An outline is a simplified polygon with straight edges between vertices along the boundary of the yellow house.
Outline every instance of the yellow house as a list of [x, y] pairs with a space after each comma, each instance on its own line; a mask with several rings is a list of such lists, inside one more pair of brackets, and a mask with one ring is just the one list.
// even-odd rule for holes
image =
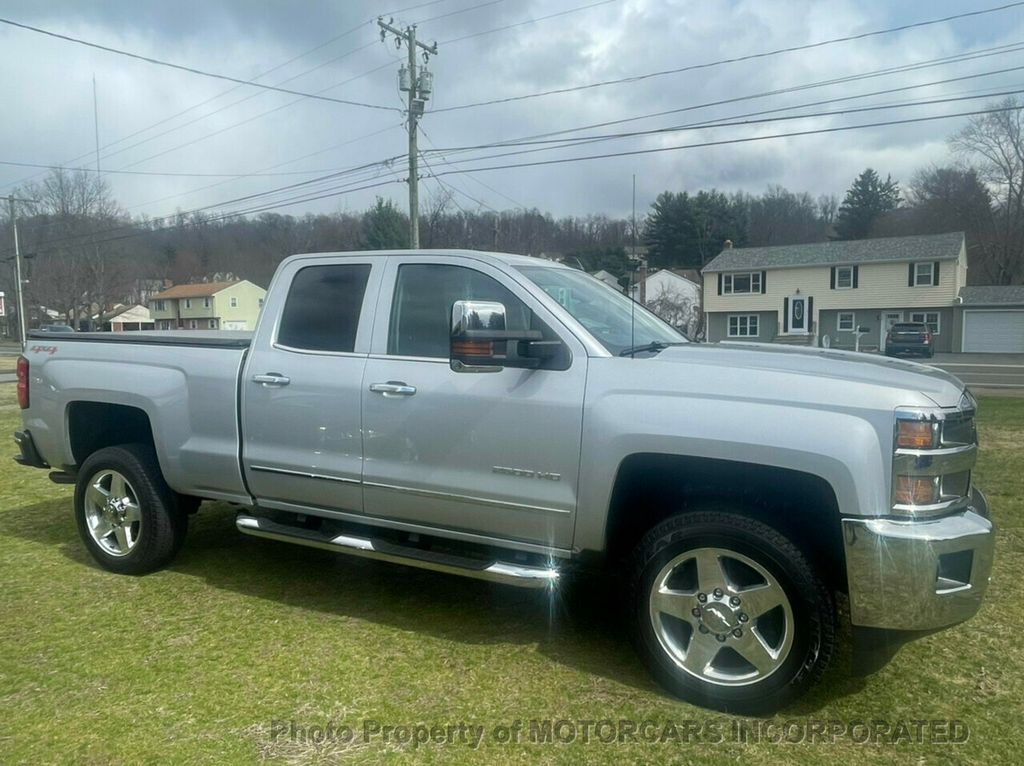
[[195, 330], [254, 330], [267, 291], [246, 280], [231, 282], [216, 282], [176, 285], [151, 297], [148, 304], [156, 330], [190, 329]]

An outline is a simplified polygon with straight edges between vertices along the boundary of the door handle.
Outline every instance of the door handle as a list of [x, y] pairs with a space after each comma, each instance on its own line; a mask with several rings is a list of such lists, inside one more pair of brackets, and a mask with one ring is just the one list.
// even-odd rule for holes
[[415, 394], [417, 389], [414, 387], [398, 381], [389, 381], [385, 383], [374, 383], [369, 386], [369, 390], [375, 393], [379, 393], [386, 397], [397, 396], [411, 396]]
[[290, 382], [290, 377], [275, 373], [269, 373], [265, 374], [254, 374], [251, 381], [267, 386], [280, 387], [287, 386]]

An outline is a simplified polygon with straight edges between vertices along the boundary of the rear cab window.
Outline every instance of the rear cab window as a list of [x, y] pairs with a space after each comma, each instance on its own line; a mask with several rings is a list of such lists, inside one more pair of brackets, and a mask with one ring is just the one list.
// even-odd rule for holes
[[276, 339], [278, 345], [292, 349], [341, 353], [353, 353], [364, 298], [371, 269], [371, 264], [353, 264], [308, 265], [298, 270], [292, 280], [281, 316]]

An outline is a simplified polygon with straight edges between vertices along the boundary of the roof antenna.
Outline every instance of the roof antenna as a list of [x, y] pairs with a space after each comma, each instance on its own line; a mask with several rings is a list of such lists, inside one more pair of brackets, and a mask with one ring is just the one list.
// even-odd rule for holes
[[[636, 202], [636, 176], [634, 172], [632, 179], [632, 241], [631, 276], [635, 273], [635, 260], [637, 256]], [[635, 308], [636, 302], [635, 291], [635, 279], [630, 287], [631, 309], [631, 332], [630, 349], [634, 348], [636, 344], [635, 337]], [[635, 351], [630, 355], [635, 359]]]

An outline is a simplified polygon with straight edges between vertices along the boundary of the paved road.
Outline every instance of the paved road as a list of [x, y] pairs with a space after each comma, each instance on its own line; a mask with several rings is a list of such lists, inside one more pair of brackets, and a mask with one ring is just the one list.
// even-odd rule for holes
[[938, 354], [929, 362], [955, 375], [974, 390], [988, 390], [1009, 393], [1024, 393], [1024, 355], [1004, 354]]
[[0, 383], [11, 383], [16, 382], [16, 373], [0, 373]]

